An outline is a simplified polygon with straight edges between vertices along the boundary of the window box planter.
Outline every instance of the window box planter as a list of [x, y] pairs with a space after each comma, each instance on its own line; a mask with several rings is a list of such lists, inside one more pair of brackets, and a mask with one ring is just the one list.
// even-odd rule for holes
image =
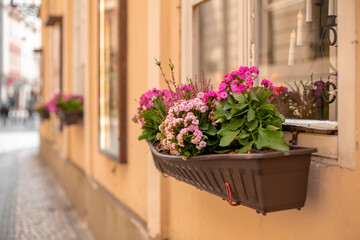
[[45, 120], [50, 118], [50, 113], [47, 111], [43, 111], [45, 112], [38, 112], [41, 119], [41, 120]]
[[60, 118], [61, 122], [65, 125], [68, 125], [75, 124], [81, 121], [83, 117], [83, 111], [72, 111], [62, 112], [62, 111], [57, 113]]
[[280, 151], [264, 153], [240, 154], [220, 154], [202, 155], [191, 157], [185, 160], [180, 156], [165, 155], [157, 152], [153, 145], [149, 143], [156, 167], [161, 172], [198, 188], [220, 197], [228, 200], [230, 205], [236, 205], [240, 204], [254, 209], [259, 213], [265, 214], [271, 212], [289, 209], [299, 209], [304, 207], [307, 191], [308, 176], [311, 157], [312, 153], [318, 151], [314, 148], [310, 148], [297, 146], [291, 146], [290, 151]]

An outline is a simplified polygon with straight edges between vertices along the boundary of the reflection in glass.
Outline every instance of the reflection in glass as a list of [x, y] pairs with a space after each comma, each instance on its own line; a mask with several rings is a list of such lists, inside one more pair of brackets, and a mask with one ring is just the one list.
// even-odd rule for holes
[[334, 32], [326, 32], [323, 42], [320, 40], [328, 22], [328, 1], [310, 1], [264, 0], [257, 0], [256, 3], [257, 14], [255, 18], [256, 30], [256, 36], [257, 64], [260, 69], [261, 78], [267, 78], [273, 81], [282, 90], [282, 94], [273, 100], [273, 102], [287, 118], [298, 119], [337, 120], [337, 101], [335, 88], [337, 84], [337, 47], [329, 44], [328, 39], [330, 33], [331, 42], [334, 38]]
[[237, 0], [211, 0], [203, 3], [196, 7], [194, 13], [197, 24], [194, 24], [195, 39], [194, 56], [194, 73], [201, 78], [204, 71], [206, 79], [210, 78], [214, 87], [222, 80], [223, 76], [238, 67], [238, 30], [238, 17]]
[[118, 33], [118, 1], [114, 0], [100, 0], [100, 51], [99, 53], [100, 57], [99, 61], [100, 65], [99, 69], [100, 73], [99, 85], [100, 89], [99, 109], [100, 113], [99, 124], [100, 136], [100, 149], [114, 155], [118, 155], [119, 120], [118, 105], [118, 98], [117, 94], [118, 88], [118, 45], [117, 41]]

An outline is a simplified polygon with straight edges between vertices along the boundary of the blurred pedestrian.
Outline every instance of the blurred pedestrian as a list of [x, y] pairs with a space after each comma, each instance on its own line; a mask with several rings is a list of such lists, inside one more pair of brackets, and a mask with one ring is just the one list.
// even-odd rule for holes
[[9, 113], [9, 109], [6, 105], [5, 103], [1, 103], [0, 106], [0, 117], [1, 121], [5, 126], [8, 118]]
[[32, 91], [29, 98], [28, 103], [28, 115], [29, 119], [33, 119], [34, 108], [36, 101], [36, 94]]

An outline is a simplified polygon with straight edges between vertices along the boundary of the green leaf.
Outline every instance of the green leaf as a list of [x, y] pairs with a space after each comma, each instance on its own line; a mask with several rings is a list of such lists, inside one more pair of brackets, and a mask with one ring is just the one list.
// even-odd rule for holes
[[229, 149], [225, 149], [223, 150], [215, 150], [214, 152], [219, 154], [226, 153], [232, 151]]
[[284, 115], [280, 114], [278, 114], [278, 116], [281, 120], [282, 124], [283, 123], [285, 122], [285, 118]]
[[243, 139], [246, 138], [250, 136], [250, 134], [248, 133], [241, 132], [238, 136], [239, 139]]
[[275, 126], [271, 125], [269, 125], [265, 128], [271, 130], [275, 130], [275, 131], [279, 130], [279, 128]]
[[222, 133], [223, 137], [221, 138], [219, 146], [224, 147], [229, 146], [237, 135], [239, 134], [240, 130], [230, 131], [227, 130]]
[[228, 104], [230, 105], [234, 105], [235, 103], [233, 96], [229, 95], [227, 99]]
[[215, 136], [216, 134], [216, 130], [215, 126], [214, 126], [210, 124], [208, 124], [208, 127], [206, 131], [203, 132], [210, 134], [208, 135]]
[[276, 109], [274, 105], [269, 103], [265, 103], [267, 104], [263, 104], [260, 108], [259, 106], [259, 110], [268, 110], [274, 112], [276, 111]]
[[249, 139], [247, 138], [243, 139], [238, 139], [238, 142], [241, 143], [239, 144], [244, 146], [247, 145], [249, 143]]
[[245, 118], [239, 118], [241, 119], [235, 118], [231, 119], [231, 120], [229, 124], [227, 124], [226, 128], [229, 130], [236, 130], [240, 128], [244, 124], [245, 120]]
[[225, 116], [227, 120], [230, 120], [232, 116], [231, 117], [231, 113], [227, 111], [226, 113], [225, 111]]
[[252, 149], [252, 147], [254, 143], [254, 141], [252, 141], [250, 142], [246, 145], [242, 147], [242, 148], [238, 150], [238, 153], [244, 153]]
[[234, 107], [235, 109], [242, 110], [249, 105], [247, 104], [243, 103], [245, 104], [236, 104]]
[[233, 98], [234, 96], [235, 100], [239, 101], [237, 102], [241, 104], [245, 103], [246, 99], [243, 94], [239, 94], [233, 93]]
[[260, 128], [259, 128], [258, 132], [258, 136], [255, 142], [256, 145], [258, 149], [269, 148], [269, 149], [285, 151], [289, 150], [289, 147], [284, 139], [284, 136], [282, 131], [278, 131]]
[[[217, 123], [222, 123], [226, 120], [223, 118], [219, 118], [214, 122]], [[222, 116], [225, 117], [225, 116], [226, 115]]]
[[226, 104], [223, 109], [226, 110], [232, 109], [233, 107], [233, 105], [227, 104]]
[[224, 132], [228, 130], [225, 128], [227, 127], [223, 126], [222, 127], [217, 133], [218, 135], [223, 136]]
[[[237, 117], [242, 116], [242, 115], [247, 113], [248, 110], [246, 109], [242, 111], [240, 110], [238, 110], [234, 108], [231, 110], [232, 117]], [[244, 117], [246, 117], [245, 115]]]
[[255, 101], [259, 102], [259, 100], [256, 96], [252, 90], [250, 93], [250, 95], [251, 99]]
[[252, 131], [256, 129], [258, 126], [258, 120], [256, 119], [250, 122], [246, 122], [246, 126], [248, 127], [248, 131]]
[[207, 142], [207, 146], [213, 146], [218, 144], [219, 140], [218, 138], [210, 138], [205, 142]]
[[255, 111], [254, 110], [250, 108], [248, 111], [247, 115], [247, 119], [249, 123], [250, 122], [255, 119]]
[[208, 130], [208, 123], [205, 122], [201, 124], [199, 128], [201, 131], [202, 131]]

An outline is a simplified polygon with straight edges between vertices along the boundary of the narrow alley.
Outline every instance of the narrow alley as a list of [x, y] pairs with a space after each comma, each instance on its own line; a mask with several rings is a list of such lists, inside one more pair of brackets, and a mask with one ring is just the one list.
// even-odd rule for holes
[[43, 239], [52, 240], [59, 239], [63, 240], [92, 239], [91, 235], [86, 229], [85, 225], [80, 222], [77, 216], [53, 177], [48, 171], [38, 157], [38, 148], [39, 140], [37, 128], [38, 122], [34, 122], [20, 123], [4, 125], [0, 125], [0, 240], [38, 240]]

